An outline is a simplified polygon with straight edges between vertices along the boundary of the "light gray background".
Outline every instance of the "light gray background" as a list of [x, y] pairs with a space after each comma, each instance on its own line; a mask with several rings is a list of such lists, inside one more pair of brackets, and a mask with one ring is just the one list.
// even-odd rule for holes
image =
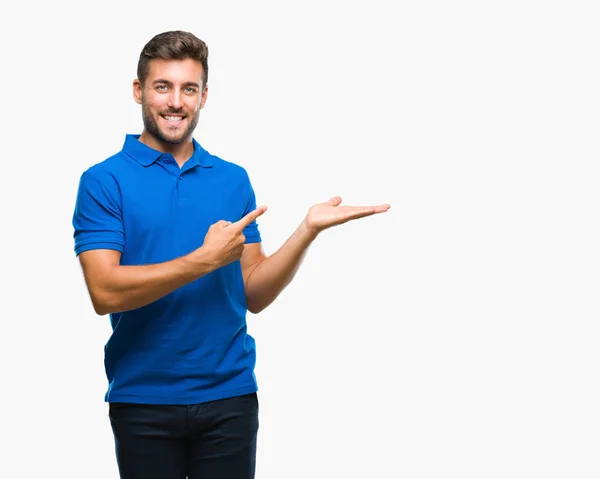
[[519, 2], [432, 1], [406, 2], [129, 2], [20, 4], [2, 15], [3, 72], [2, 275], [2, 477], [117, 478], [117, 471], [104, 394], [103, 346], [109, 335], [108, 318], [94, 315], [73, 250], [71, 219], [78, 180], [83, 170], [121, 149], [125, 133], [141, 132], [141, 114], [130, 93], [140, 49], [154, 34], [171, 29], [191, 30], [210, 47], [209, 97], [195, 136], [211, 152], [248, 168], [259, 202], [270, 206], [260, 221], [266, 251], [272, 254], [293, 231], [311, 205], [341, 194], [346, 204], [392, 204], [390, 212], [338, 227], [317, 239], [295, 281], [267, 311], [248, 318], [250, 333], [257, 339], [261, 413], [257, 479], [336, 478], [468, 479], [596, 478], [600, 477], [598, 307], [600, 229], [598, 223], [599, 19], [592, 2]]

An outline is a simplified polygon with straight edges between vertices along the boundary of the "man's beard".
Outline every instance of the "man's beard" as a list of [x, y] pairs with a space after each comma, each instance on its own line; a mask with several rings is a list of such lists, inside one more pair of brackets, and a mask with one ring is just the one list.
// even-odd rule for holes
[[[144, 126], [148, 133], [159, 141], [169, 144], [180, 144], [187, 140], [192, 134], [199, 120], [199, 112], [193, 116], [187, 115], [188, 126], [181, 136], [177, 137], [166, 136], [160, 128], [146, 103], [142, 101], [142, 114]], [[165, 112], [161, 112], [160, 115], [177, 114], [182, 112], [170, 110]]]

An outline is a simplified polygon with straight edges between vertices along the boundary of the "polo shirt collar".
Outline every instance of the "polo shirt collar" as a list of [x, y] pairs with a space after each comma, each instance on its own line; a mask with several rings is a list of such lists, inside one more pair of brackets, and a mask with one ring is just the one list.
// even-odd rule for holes
[[[160, 158], [163, 153], [150, 147], [139, 141], [140, 134], [127, 134], [123, 147], [124, 152], [143, 166], [148, 166]], [[194, 147], [194, 151], [188, 162], [191, 165], [197, 165], [203, 167], [212, 167], [212, 161], [210, 155], [196, 140], [192, 138]]]

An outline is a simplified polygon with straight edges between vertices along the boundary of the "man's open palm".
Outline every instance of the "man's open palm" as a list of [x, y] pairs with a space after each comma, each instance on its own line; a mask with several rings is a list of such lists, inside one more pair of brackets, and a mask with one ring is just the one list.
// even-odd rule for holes
[[330, 227], [348, 222], [348, 221], [385, 212], [390, 208], [390, 204], [384, 204], [376, 206], [341, 206], [342, 199], [338, 195], [324, 203], [316, 204], [310, 208], [305, 221], [309, 229], [319, 232]]

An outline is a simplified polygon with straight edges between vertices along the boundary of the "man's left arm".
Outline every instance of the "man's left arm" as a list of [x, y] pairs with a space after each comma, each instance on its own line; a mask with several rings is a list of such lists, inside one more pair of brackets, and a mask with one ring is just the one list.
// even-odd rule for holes
[[250, 312], [256, 314], [263, 310], [272, 303], [292, 280], [296, 274], [305, 256], [309, 246], [323, 230], [356, 219], [387, 211], [391, 207], [387, 204], [376, 206], [340, 206], [342, 199], [338, 196], [331, 198], [328, 202], [318, 204], [311, 207], [306, 217], [296, 230], [277, 252], [267, 257], [262, 250], [261, 243], [246, 244], [240, 260], [246, 294], [247, 308]]

